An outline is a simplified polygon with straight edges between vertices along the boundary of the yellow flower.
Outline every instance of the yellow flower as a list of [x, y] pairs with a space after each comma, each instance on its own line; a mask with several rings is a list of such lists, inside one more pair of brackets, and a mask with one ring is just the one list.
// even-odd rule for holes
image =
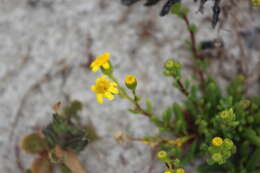
[[212, 145], [215, 146], [221, 146], [223, 143], [223, 139], [220, 137], [214, 137], [212, 140]]
[[119, 92], [117, 84], [114, 82], [109, 81], [106, 76], [103, 75], [102, 77], [96, 79], [96, 84], [91, 86], [91, 90], [96, 93], [96, 98], [98, 102], [98, 103], [102, 104], [103, 102], [103, 98], [108, 98], [106, 99], [113, 100], [114, 98], [114, 94], [118, 94]]
[[185, 173], [185, 170], [182, 168], [178, 168], [176, 171], [176, 173]]
[[110, 53], [108, 52], [106, 52], [96, 58], [91, 64], [90, 66], [93, 72], [95, 72], [101, 67], [102, 67], [106, 70], [108, 70], [110, 67], [109, 61], [110, 57]]

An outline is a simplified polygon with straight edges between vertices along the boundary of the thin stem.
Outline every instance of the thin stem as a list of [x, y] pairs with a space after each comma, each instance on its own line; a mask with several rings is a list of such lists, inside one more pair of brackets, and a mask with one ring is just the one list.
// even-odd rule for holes
[[187, 97], [189, 97], [189, 94], [187, 90], [179, 79], [176, 79], [178, 85], [182, 93]]
[[[200, 105], [192, 99], [189, 98], [190, 95], [186, 88], [184, 86], [180, 79], [177, 79], [175, 78], [178, 85], [181, 91], [187, 98], [191, 100], [191, 101], [195, 107], [200, 108]], [[174, 79], [174, 76], [173, 77]]]
[[152, 117], [153, 115], [153, 114], [144, 110], [140, 105], [138, 101], [138, 97], [135, 90], [132, 90], [133, 96], [134, 94], [135, 105], [138, 111], [139, 109], [140, 113], [144, 114], [145, 116]]
[[[189, 33], [190, 33], [191, 47], [194, 59], [197, 60], [203, 60], [203, 57], [199, 56], [197, 47], [196, 44], [197, 46], [196, 40], [196, 36], [194, 31], [190, 29], [188, 29]], [[204, 88], [205, 86], [205, 81], [203, 73], [198, 67], [197, 70], [197, 71], [200, 82], [201, 87]], [[184, 14], [183, 18], [185, 22], [187, 29], [190, 25], [190, 22], [186, 14], [185, 16]]]
[[146, 111], [139, 105], [138, 100], [138, 96], [136, 94], [135, 90], [131, 90], [133, 91], [133, 94], [134, 98], [131, 98], [125, 90], [125, 89], [120, 86], [119, 83], [113, 75], [112, 74], [108, 76], [111, 78], [116, 84], [117, 82], [118, 88], [120, 92], [123, 96], [124, 97], [130, 101], [131, 103], [135, 105], [137, 111], [142, 114], [148, 117], [152, 117], [154, 115], [151, 113]]
[[112, 74], [108, 76], [118, 85], [118, 88], [120, 92], [123, 96], [124, 97], [128, 99], [131, 103], [135, 104], [135, 100], [128, 95], [124, 88], [122, 88], [116, 78], [115, 78]]

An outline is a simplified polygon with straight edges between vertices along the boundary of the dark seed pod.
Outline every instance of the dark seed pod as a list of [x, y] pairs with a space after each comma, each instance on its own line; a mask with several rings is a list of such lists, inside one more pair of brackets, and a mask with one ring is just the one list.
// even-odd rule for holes
[[160, 16], [164, 16], [168, 14], [170, 12], [172, 5], [175, 5], [173, 4], [178, 3], [182, 1], [180, 0], [168, 0], [164, 5], [160, 13]]
[[125, 5], [129, 6], [137, 2], [138, 1], [140, 0], [121, 0], [121, 2]]
[[155, 5], [161, 0], [147, 0], [145, 4], [143, 5], [146, 6], [150, 6]]
[[214, 29], [219, 20], [219, 16], [221, 11], [221, 8], [219, 6], [220, 0], [215, 0], [215, 2], [213, 8], [212, 7], [213, 13], [212, 22], [212, 26]]

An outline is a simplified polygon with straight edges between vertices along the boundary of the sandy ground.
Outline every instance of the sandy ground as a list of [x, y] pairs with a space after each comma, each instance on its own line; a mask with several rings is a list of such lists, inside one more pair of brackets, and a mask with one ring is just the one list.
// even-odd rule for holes
[[[134, 115], [126, 111], [129, 107], [128, 101], [117, 99], [111, 102], [106, 102], [102, 105], [98, 105], [95, 100], [95, 96], [89, 89], [98, 75], [92, 73], [87, 69], [85, 64], [89, 61], [89, 57], [98, 55], [106, 51], [111, 52], [116, 74], [122, 82], [126, 74], [130, 73], [138, 76], [138, 91], [144, 97], [150, 97], [153, 101], [157, 113], [174, 102], [178, 102], [182, 98], [181, 94], [170, 86], [171, 82], [162, 75], [163, 62], [168, 58], [175, 58], [184, 63], [189, 63], [188, 54], [182, 51], [184, 40], [188, 38], [183, 22], [173, 16], [161, 18], [158, 15], [160, 9], [158, 6], [148, 9], [138, 4], [130, 8], [122, 6], [118, 0], [111, 1], [99, 0], [40, 0], [36, 3], [32, 3], [28, 0], [0, 0], [0, 114], [1, 118], [0, 125], [0, 173], [18, 173], [19, 170], [16, 165], [15, 147], [22, 136], [38, 128], [44, 127], [51, 120], [51, 105], [59, 101], [65, 102], [69, 100], [77, 99], [83, 102], [84, 108], [82, 115], [84, 121], [91, 120], [96, 127], [98, 132], [102, 139], [92, 144], [82, 153], [80, 157], [89, 173], [131, 173], [148, 172], [152, 164], [152, 173], [162, 172], [164, 166], [156, 161], [151, 164], [151, 154], [149, 148], [143, 144], [133, 143], [118, 145], [113, 138], [113, 134], [118, 131], [123, 131], [132, 136], [139, 137], [155, 134], [157, 130], [146, 118], [140, 115]], [[228, 45], [232, 45], [233, 36], [230, 31], [232, 27], [227, 24], [223, 30], [212, 30], [210, 23], [204, 21], [210, 12], [206, 10], [204, 15], [198, 14], [196, 6], [191, 9], [192, 22], [201, 26], [198, 38], [203, 39], [221, 38], [226, 41]], [[248, 14], [247, 3], [241, 3], [238, 7], [245, 11], [245, 15], [241, 15], [242, 27], [246, 29], [259, 24], [257, 18]], [[28, 167], [33, 157], [21, 152], [21, 159], [24, 167]], [[252, 64], [257, 64], [259, 59], [257, 51], [252, 49]], [[234, 57], [239, 51], [236, 46], [232, 50]], [[185, 2], [186, 6], [191, 6], [193, 2]], [[206, 6], [210, 7], [211, 3]]]

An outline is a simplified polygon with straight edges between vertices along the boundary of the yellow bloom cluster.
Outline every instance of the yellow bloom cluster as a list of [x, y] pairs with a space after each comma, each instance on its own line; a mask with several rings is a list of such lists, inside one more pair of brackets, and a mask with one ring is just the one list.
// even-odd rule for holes
[[215, 146], [221, 146], [223, 143], [223, 139], [220, 137], [214, 137], [211, 142], [212, 142], [212, 145]]
[[98, 102], [98, 103], [102, 104], [103, 102], [103, 98], [108, 98], [106, 99], [113, 100], [114, 98], [114, 94], [118, 94], [119, 92], [117, 84], [114, 82], [112, 82], [109, 80], [107, 78], [104, 74], [102, 77], [96, 79], [96, 84], [91, 86], [91, 90], [96, 93], [96, 98]]

